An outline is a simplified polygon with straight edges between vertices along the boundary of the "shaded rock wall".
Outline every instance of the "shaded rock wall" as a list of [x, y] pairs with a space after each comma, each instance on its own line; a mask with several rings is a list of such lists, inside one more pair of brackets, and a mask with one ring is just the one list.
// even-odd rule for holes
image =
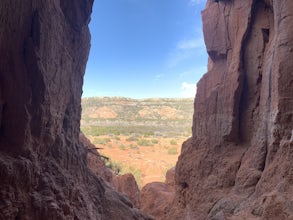
[[84, 72], [89, 50], [90, 36], [88, 26], [93, 0], [25, 0], [19, 1], [1, 0], [0, 7], [0, 219], [136, 219], [148, 219], [137, 210], [132, 208], [132, 204], [121, 195], [110, 188], [97, 176], [88, 169], [86, 162], [87, 151], [79, 141], [80, 105]]
[[154, 182], [146, 184], [141, 190], [141, 210], [142, 210], [150, 215], [155, 217], [156, 220], [160, 220], [165, 219], [167, 215], [170, 210], [175, 194], [175, 186], [174, 188], [175, 180], [175, 167], [173, 167], [166, 172], [166, 178], [164, 183], [162, 182]]
[[209, 55], [209, 70], [199, 82], [194, 105], [193, 133], [192, 137], [184, 143], [176, 168], [176, 198], [168, 219], [293, 219], [293, 143], [290, 139], [293, 127], [293, 62], [293, 0], [224, 0], [220, 1], [208, 0], [205, 9], [202, 13], [204, 34], [207, 51]]

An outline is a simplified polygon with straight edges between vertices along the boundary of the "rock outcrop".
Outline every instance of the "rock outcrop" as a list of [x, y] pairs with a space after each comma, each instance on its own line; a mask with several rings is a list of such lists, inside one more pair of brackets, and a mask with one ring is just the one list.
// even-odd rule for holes
[[101, 154], [98, 151], [97, 147], [93, 144], [91, 142], [85, 135], [81, 132], [79, 136], [79, 139], [87, 151], [87, 165], [90, 170], [95, 174], [102, 178], [106, 184], [107, 183], [110, 186], [114, 187], [114, 183], [115, 175], [113, 171], [106, 166]]
[[146, 184], [142, 189], [141, 192], [141, 210], [148, 214], [152, 216], [157, 220], [161, 220], [165, 218], [169, 210], [175, 195], [174, 187], [172, 187], [162, 182], [154, 182]]
[[79, 128], [81, 109], [80, 105], [84, 72], [90, 45], [90, 37], [88, 26], [93, 0], [25, 0], [19, 1], [1, 0], [0, 7], [0, 219], [22, 219], [26, 220], [51, 219], [150, 219], [133, 207], [127, 198], [107, 186], [101, 178], [90, 171], [86, 163], [87, 151], [79, 141]]
[[161, 220], [166, 218], [167, 214], [170, 210], [170, 208], [174, 199], [175, 193], [175, 166], [167, 171], [166, 176], [165, 183], [161, 182], [155, 182], [149, 183], [144, 186], [141, 191], [141, 210], [150, 215], [155, 217], [156, 220]]
[[292, 141], [293, 117], [293, 54], [293, 0], [224, 0], [220, 1], [208, 0], [206, 8], [202, 13], [204, 34], [207, 51], [209, 55], [209, 70], [199, 82], [194, 105], [193, 134], [191, 138], [184, 143], [176, 168], [176, 198], [172, 208], [166, 219], [193, 219], [197, 220], [210, 219], [268, 219], [272, 220], [293, 219], [293, 145]]
[[119, 175], [114, 178], [114, 185], [117, 191], [122, 193], [126, 195], [130, 200], [135, 208], [140, 208], [141, 203], [140, 198], [140, 191], [136, 181], [132, 173], [127, 173], [123, 175]]
[[[132, 204], [132, 206], [136, 208], [140, 208], [140, 191], [134, 176], [130, 172], [122, 175], [116, 175], [113, 170], [112, 170], [106, 166], [105, 161], [101, 158], [103, 157], [99, 152], [95, 145], [91, 143], [89, 139], [81, 132], [79, 136], [79, 139], [86, 149], [88, 153], [87, 156], [87, 164], [90, 170], [97, 175], [102, 178], [105, 183], [110, 187], [123, 194], [129, 199]], [[110, 158], [104, 157], [105, 160], [108, 160]]]
[[165, 184], [174, 188], [175, 186], [175, 167], [173, 167], [166, 172]]

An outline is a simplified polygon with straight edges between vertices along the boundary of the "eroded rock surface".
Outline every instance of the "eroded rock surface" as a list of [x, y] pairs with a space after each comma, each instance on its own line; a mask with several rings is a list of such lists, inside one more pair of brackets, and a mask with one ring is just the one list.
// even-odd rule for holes
[[91, 171], [103, 179], [103, 180], [108, 186], [125, 195], [130, 201], [132, 206], [136, 208], [140, 208], [140, 191], [134, 176], [130, 172], [122, 175], [116, 175], [113, 170], [112, 170], [106, 166], [104, 160], [110, 159], [105, 157], [103, 161], [102, 156], [99, 152], [97, 147], [93, 144], [90, 141], [83, 133], [80, 133], [79, 138], [82, 143], [86, 149], [88, 153], [87, 154], [87, 164]]
[[162, 182], [154, 182], [146, 184], [142, 189], [141, 192], [141, 210], [150, 215], [154, 217], [158, 220], [165, 219], [168, 212], [172, 203], [175, 194], [174, 187], [168, 185]]
[[209, 56], [209, 66], [208, 71], [199, 82], [195, 103], [192, 137], [184, 143], [176, 168], [176, 198], [172, 208], [166, 219], [194, 219], [198, 220], [209, 219], [273, 219], [293, 219], [293, 144], [290, 140], [293, 127], [293, 62], [293, 0], [224, 0], [220, 1], [208, 0], [206, 8], [202, 13], [205, 42]]
[[101, 178], [89, 170], [86, 163], [87, 150], [82, 145], [79, 140], [80, 107], [83, 79], [89, 48], [90, 37], [88, 26], [93, 0], [25, 0], [19, 1], [1, 0], [0, 7], [0, 219], [10, 220], [21, 219], [27, 220], [52, 219], [126, 219], [150, 219], [133, 207], [127, 198], [107, 186]]
[[110, 186], [114, 187], [114, 183], [115, 175], [113, 171], [106, 166], [101, 154], [99, 152], [97, 148], [94, 144], [92, 144], [90, 140], [81, 132], [79, 136], [79, 138], [84, 147], [86, 148], [87, 152], [87, 165], [90, 170], [97, 175], [103, 179], [105, 183], [106, 183]]
[[173, 167], [166, 172], [165, 184], [174, 188], [175, 186], [175, 167]]
[[173, 167], [166, 172], [166, 178], [164, 183], [162, 182], [155, 182], [149, 183], [144, 186], [141, 191], [141, 210], [142, 210], [150, 215], [156, 217], [154, 218], [158, 220], [165, 219], [167, 215], [167, 214], [170, 210], [170, 208], [174, 199], [175, 193], [175, 167]]
[[141, 203], [140, 198], [140, 191], [136, 181], [133, 175], [134, 174], [128, 173], [127, 174], [115, 176], [114, 181], [114, 185], [116, 189], [120, 192], [125, 194], [130, 200], [134, 206], [134, 207], [139, 208], [140, 208]]

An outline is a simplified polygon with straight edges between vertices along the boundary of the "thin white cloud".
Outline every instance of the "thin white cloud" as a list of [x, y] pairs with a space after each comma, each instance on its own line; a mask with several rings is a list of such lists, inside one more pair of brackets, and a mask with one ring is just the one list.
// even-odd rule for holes
[[181, 41], [177, 44], [177, 48], [181, 50], [188, 50], [198, 48], [204, 47], [205, 46], [204, 39], [202, 38], [198, 38], [197, 39], [193, 39], [183, 40]]
[[195, 51], [177, 50], [175, 50], [175, 51], [169, 54], [169, 57], [167, 63], [168, 68], [172, 68], [176, 66], [181, 62], [191, 57], [195, 54]]
[[206, 66], [202, 66], [190, 69], [183, 72], [181, 72], [178, 74], [181, 79], [186, 77], [193, 76], [199, 76], [197, 75], [201, 76], [205, 73], [207, 72], [207, 66], [205, 65]]
[[205, 0], [190, 0], [189, 3], [191, 5], [195, 5], [199, 4], [204, 3], [207, 1]]
[[193, 56], [195, 56], [196, 52], [201, 50], [205, 50], [205, 44], [203, 39], [202, 36], [199, 37], [191, 39], [185, 39], [178, 42], [175, 49], [170, 53], [168, 58], [167, 63], [168, 68], [172, 68], [176, 66], [181, 62], [190, 58]]
[[191, 83], [183, 82], [181, 85], [181, 96], [184, 97], [188, 98], [195, 97], [196, 92], [197, 88], [197, 87], [195, 83]]
[[165, 75], [161, 74], [157, 74], [156, 76], [155, 74], [155, 79], [156, 81], [160, 79]]

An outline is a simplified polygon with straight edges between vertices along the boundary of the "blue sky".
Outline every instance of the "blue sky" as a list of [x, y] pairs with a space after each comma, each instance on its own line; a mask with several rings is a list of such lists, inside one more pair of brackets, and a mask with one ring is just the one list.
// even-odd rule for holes
[[83, 93], [83, 97], [102, 96], [121, 96], [135, 98], [168, 97], [194, 97], [197, 80], [206, 72], [207, 66], [207, 56], [202, 33], [201, 10], [204, 8], [205, 0], [95, 0], [90, 26], [91, 36], [91, 48], [84, 81]]

